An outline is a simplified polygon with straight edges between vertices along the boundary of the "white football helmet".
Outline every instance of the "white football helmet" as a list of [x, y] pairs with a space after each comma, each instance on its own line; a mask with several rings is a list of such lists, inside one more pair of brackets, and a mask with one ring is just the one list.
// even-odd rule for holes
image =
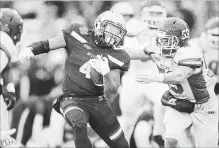
[[219, 17], [216, 17], [209, 19], [206, 24], [205, 29], [206, 29], [205, 34], [207, 45], [211, 48], [213, 48], [218, 49], [219, 47]]
[[103, 46], [116, 47], [122, 44], [124, 37], [127, 31], [126, 32], [125, 25], [125, 21], [122, 15], [118, 13], [116, 13], [112, 11], [106, 11], [99, 15], [95, 21], [94, 27], [94, 31], [95, 35], [98, 39], [99, 43], [101, 43]]
[[135, 14], [133, 6], [128, 2], [118, 2], [111, 7], [111, 11], [118, 13], [119, 13], [124, 16], [129, 16], [127, 15], [132, 16], [136, 15]]
[[141, 5], [141, 20], [146, 24], [149, 28], [156, 29], [158, 28], [160, 22], [167, 17], [167, 11], [165, 7], [163, 6], [162, 6], [161, 2], [157, 1], [145, 1], [147, 2], [142, 2]]

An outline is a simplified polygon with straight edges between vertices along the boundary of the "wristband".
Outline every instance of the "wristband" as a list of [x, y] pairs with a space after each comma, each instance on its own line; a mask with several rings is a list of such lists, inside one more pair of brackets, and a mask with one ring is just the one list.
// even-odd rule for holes
[[37, 55], [43, 53], [48, 53], [50, 50], [49, 44], [48, 40], [44, 41], [41, 41], [33, 43], [27, 47], [30, 47], [31, 48], [34, 55]]

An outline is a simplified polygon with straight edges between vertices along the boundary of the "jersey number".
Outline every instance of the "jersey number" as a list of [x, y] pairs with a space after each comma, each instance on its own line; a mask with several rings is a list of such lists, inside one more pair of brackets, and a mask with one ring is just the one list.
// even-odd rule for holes
[[177, 84], [175, 85], [171, 84], [170, 86], [169, 84], [170, 89], [177, 94], [182, 94], [184, 90], [183, 89], [182, 85], [181, 84]]
[[90, 60], [88, 61], [82, 65], [79, 69], [79, 72], [83, 73], [84, 75], [85, 73], [85, 78], [90, 79], [91, 78], [90, 73], [90, 66], [91, 68], [90, 61], [92, 60]]

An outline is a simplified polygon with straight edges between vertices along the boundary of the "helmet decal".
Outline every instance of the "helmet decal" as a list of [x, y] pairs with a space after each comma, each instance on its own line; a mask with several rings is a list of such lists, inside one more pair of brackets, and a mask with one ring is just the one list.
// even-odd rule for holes
[[189, 30], [187, 28], [186, 30], [182, 30], [182, 39], [186, 39], [189, 38]]

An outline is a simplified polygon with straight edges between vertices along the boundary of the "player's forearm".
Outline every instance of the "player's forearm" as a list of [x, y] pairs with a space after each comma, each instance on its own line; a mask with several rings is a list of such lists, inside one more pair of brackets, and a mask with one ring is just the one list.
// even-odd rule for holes
[[104, 75], [103, 79], [104, 89], [104, 93], [107, 97], [108, 98], [113, 98], [117, 95], [119, 86], [118, 82], [116, 82], [113, 78], [113, 76], [112, 78], [109, 72], [108, 74]]
[[143, 48], [139, 48], [141, 47], [137, 48], [133, 49], [135, 48], [127, 48], [129, 47], [125, 48], [125, 50], [129, 55], [132, 61], [133, 60], [147, 60], [151, 59], [151, 57], [145, 54]]
[[43, 53], [47, 53], [51, 50], [54, 50], [60, 48], [67, 46], [66, 45], [64, 38], [63, 34], [62, 36], [61, 34], [60, 36], [46, 40], [47, 41], [41, 41], [35, 42], [28, 46], [29, 47], [30, 47], [34, 55], [42, 54]]
[[185, 80], [186, 79], [190, 76], [191, 76], [194, 70], [193, 69], [188, 67], [180, 66], [181, 67], [177, 67], [179, 68], [175, 70], [175, 71], [163, 74], [159, 74], [158, 78], [160, 82], [161, 81], [163, 82], [161, 83], [172, 84], [178, 84]]
[[178, 73], [170, 72], [172, 73], [160, 74], [163, 75], [163, 83], [170, 84], [179, 84], [180, 83], [187, 78], [186, 75], [180, 74], [182, 73]]
[[44, 53], [48, 53], [50, 50], [49, 44], [48, 40], [44, 41], [41, 41], [35, 42], [27, 46], [32, 49], [30, 50], [32, 51], [34, 55], [36, 55]]

